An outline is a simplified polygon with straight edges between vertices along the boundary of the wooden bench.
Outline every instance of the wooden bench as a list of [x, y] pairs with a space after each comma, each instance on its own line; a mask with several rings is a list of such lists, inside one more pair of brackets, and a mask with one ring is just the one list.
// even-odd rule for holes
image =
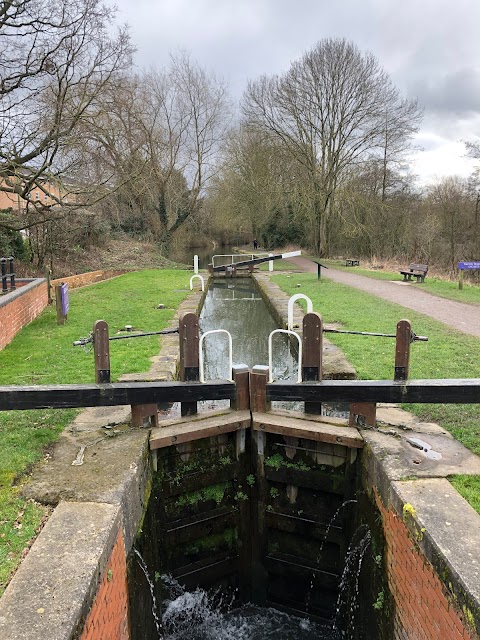
[[416, 264], [412, 263], [405, 270], [401, 270], [400, 273], [404, 276], [403, 281], [411, 281], [412, 277], [415, 277], [417, 282], [424, 282], [426, 275], [428, 271], [428, 265], [420, 264]]
[[351, 259], [346, 259], [346, 266], [359, 266], [359, 260]]

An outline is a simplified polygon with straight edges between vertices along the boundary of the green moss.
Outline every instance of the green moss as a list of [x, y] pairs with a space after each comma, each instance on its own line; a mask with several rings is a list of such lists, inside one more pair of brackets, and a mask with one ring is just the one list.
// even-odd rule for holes
[[376, 600], [373, 604], [373, 608], [378, 611], [382, 610], [384, 606], [385, 602], [385, 594], [383, 590], [378, 593]]
[[249, 474], [246, 478], [247, 484], [250, 486], [254, 486], [255, 484], [255, 477], [253, 474]]
[[310, 471], [311, 467], [304, 462], [300, 461], [296, 463], [291, 462], [284, 459], [281, 455], [278, 453], [265, 459], [265, 465], [266, 465], [278, 471], [281, 468], [289, 468], [298, 470], [303, 471]]
[[175, 501], [175, 507], [193, 506], [201, 502], [206, 502], [213, 499], [217, 504], [221, 503], [228, 487], [228, 483], [222, 483], [218, 484], [212, 485], [193, 492], [189, 492], [182, 495]]
[[475, 618], [471, 610], [465, 605], [462, 607], [462, 611], [465, 617], [467, 623], [471, 628], [475, 629]]
[[413, 506], [409, 503], [405, 503], [403, 507], [403, 520], [405, 521], [407, 518], [407, 516], [414, 518], [416, 517], [416, 512]]
[[237, 543], [238, 535], [236, 528], [229, 528], [219, 533], [210, 535], [199, 539], [193, 544], [185, 548], [185, 554], [197, 554], [206, 551], [215, 550], [221, 548], [232, 548]]
[[270, 496], [274, 499], [278, 497], [279, 493], [278, 489], [274, 487], [273, 486], [270, 490]]

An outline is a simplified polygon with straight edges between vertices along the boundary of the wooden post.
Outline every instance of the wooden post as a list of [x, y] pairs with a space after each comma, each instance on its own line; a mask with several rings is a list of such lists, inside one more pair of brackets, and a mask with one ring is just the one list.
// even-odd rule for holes
[[[249, 390], [249, 370], [248, 366], [244, 364], [233, 366], [232, 375], [233, 380], [236, 384], [236, 395], [235, 399], [230, 401], [231, 408], [235, 410], [248, 410], [250, 405]], [[236, 432], [236, 456], [238, 461], [241, 454], [245, 453], [246, 445], [246, 429], [241, 429]]]
[[459, 272], [458, 288], [459, 290], [463, 290], [463, 286], [464, 276], [463, 269], [460, 269]]
[[409, 365], [411, 337], [411, 324], [409, 320], [404, 319], [397, 322], [396, 333], [395, 366], [394, 373], [394, 382], [403, 382], [408, 380], [409, 372]]
[[[198, 317], [194, 312], [189, 312], [181, 315], [179, 323], [180, 369], [179, 376], [181, 381], [199, 381], [199, 330]], [[185, 402], [181, 404], [181, 416], [193, 415], [197, 413], [197, 402]]]
[[231, 408], [237, 410], [248, 410], [250, 405], [249, 402], [249, 375], [250, 371], [247, 365], [243, 364], [233, 366], [232, 375], [233, 380], [236, 384], [236, 395], [235, 399], [230, 401]]
[[61, 325], [65, 325], [65, 317], [63, 313], [62, 300], [62, 285], [55, 285], [55, 296], [56, 308], [57, 324]]
[[[252, 510], [251, 531], [250, 537], [252, 541], [251, 550], [251, 596], [254, 603], [261, 606], [266, 604], [267, 598], [267, 587], [268, 575], [264, 565], [264, 559], [266, 555], [266, 533], [265, 512], [269, 488], [265, 476], [265, 467], [264, 463], [265, 455], [266, 435], [265, 431], [253, 431], [252, 436], [252, 459], [255, 476], [255, 483], [252, 493]], [[269, 371], [268, 366], [256, 365], [250, 373], [250, 406], [252, 412], [265, 412], [270, 410], [271, 403], [266, 401], [266, 388]]]
[[93, 326], [93, 341], [94, 351], [95, 373], [95, 381], [97, 384], [110, 383], [110, 365], [109, 342], [109, 330], [108, 323], [103, 320], [97, 320]]
[[372, 427], [376, 426], [376, 403], [352, 402], [350, 406], [349, 426], [355, 427], [359, 426]]
[[256, 365], [250, 373], [250, 407], [252, 412], [268, 412], [271, 408], [271, 403], [266, 400], [266, 388], [269, 370], [268, 366], [264, 365]]
[[[312, 312], [305, 315], [303, 321], [303, 344], [302, 381], [318, 381], [322, 380], [323, 331], [323, 324], [322, 317], [317, 312]], [[305, 402], [305, 413], [321, 415], [321, 402]]]

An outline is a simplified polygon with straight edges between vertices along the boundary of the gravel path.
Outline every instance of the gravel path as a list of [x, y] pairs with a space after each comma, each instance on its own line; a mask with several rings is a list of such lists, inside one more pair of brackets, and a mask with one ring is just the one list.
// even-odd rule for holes
[[[435, 296], [422, 290], [414, 283], [405, 283], [401, 280], [395, 281], [378, 280], [330, 268], [322, 269], [321, 276], [342, 284], [348, 285], [431, 317], [455, 329], [480, 338], [480, 306], [462, 303]], [[298, 257], [289, 258], [289, 262], [296, 263], [303, 271], [317, 273], [317, 265], [306, 258]]]

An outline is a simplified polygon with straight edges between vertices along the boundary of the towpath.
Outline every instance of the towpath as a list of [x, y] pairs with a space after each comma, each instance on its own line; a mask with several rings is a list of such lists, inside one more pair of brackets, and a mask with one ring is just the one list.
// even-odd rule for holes
[[[413, 283], [405, 283], [401, 280], [395, 281], [378, 280], [330, 268], [322, 270], [322, 276], [342, 284], [353, 287], [421, 313], [431, 317], [455, 329], [476, 337], [480, 337], [480, 306], [458, 302], [435, 296], [422, 290]], [[304, 271], [317, 273], [317, 265], [303, 256], [294, 258], [289, 258], [289, 262], [294, 263]]]

